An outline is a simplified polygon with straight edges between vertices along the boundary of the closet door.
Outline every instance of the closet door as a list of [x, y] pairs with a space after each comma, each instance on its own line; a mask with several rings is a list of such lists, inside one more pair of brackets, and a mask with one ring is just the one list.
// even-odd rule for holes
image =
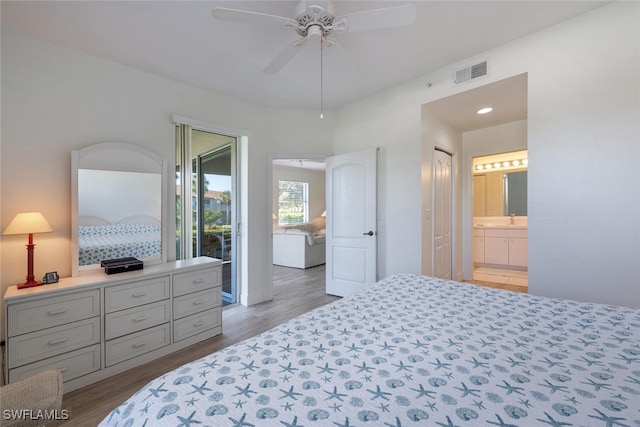
[[434, 155], [434, 165], [433, 169], [434, 177], [434, 243], [434, 276], [439, 278], [452, 279], [452, 155], [439, 150], [435, 150]]

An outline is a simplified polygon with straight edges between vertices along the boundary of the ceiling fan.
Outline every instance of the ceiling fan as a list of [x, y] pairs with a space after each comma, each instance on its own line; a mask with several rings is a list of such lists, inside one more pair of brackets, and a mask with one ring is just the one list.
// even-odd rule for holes
[[[309, 43], [319, 44], [320, 48], [320, 118], [324, 118], [323, 109], [323, 48], [333, 46], [337, 40], [333, 35], [401, 27], [411, 25], [415, 19], [415, 6], [411, 4], [368, 10], [344, 15], [336, 17], [334, 13], [334, 5], [332, 1], [315, 0], [313, 5], [309, 0], [301, 0], [296, 6], [294, 18], [285, 17], [249, 11], [218, 7], [213, 9], [212, 13], [214, 17], [220, 20], [277, 26], [296, 31], [300, 38], [287, 46], [262, 70], [267, 74], [276, 74], [288, 63]], [[316, 3], [327, 3], [326, 8]]]
[[302, 0], [297, 4], [294, 18], [278, 16], [249, 11], [218, 7], [212, 10], [213, 17], [221, 20], [278, 26], [296, 31], [301, 38], [290, 44], [275, 57], [264, 69], [265, 74], [276, 74], [304, 47], [310, 42], [320, 42], [322, 47], [330, 47], [336, 43], [335, 34], [359, 32], [408, 26], [412, 24], [415, 18], [415, 6], [411, 4], [368, 10], [344, 15], [336, 17], [333, 12], [334, 6], [332, 1], [315, 1], [315, 3], [328, 3], [326, 8], [317, 4], [313, 4], [308, 0]]

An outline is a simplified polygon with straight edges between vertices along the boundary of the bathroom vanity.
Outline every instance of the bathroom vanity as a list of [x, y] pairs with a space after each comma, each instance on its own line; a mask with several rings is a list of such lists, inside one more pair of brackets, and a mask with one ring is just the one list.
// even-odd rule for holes
[[527, 239], [527, 226], [515, 224], [513, 225], [508, 224], [504, 225], [500, 224], [495, 225], [491, 224], [475, 224], [473, 230], [473, 257], [474, 265], [479, 266], [488, 266], [503, 267], [515, 269], [526, 270], [528, 266]]

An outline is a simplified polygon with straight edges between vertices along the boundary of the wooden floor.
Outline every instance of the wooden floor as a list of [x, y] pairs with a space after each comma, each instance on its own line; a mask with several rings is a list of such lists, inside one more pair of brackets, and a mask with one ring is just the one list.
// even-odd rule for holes
[[[270, 329], [286, 321], [339, 298], [325, 294], [325, 265], [304, 270], [274, 266], [274, 300], [247, 307], [237, 304], [228, 306], [223, 309], [223, 334], [133, 369], [64, 395], [62, 408], [70, 411], [70, 418], [64, 423], [52, 424], [56, 426], [95, 426], [113, 409], [155, 377], [189, 362]], [[510, 285], [503, 285], [476, 281], [475, 284], [506, 289]], [[513, 286], [509, 289], [526, 293], [526, 288]]]

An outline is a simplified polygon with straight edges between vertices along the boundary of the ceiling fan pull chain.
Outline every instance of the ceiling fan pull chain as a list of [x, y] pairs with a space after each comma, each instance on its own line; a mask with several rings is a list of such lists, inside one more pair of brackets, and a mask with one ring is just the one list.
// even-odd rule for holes
[[320, 39], [320, 111], [320, 119], [324, 119], [323, 108], [323, 51], [324, 49], [322, 41], [322, 36]]

